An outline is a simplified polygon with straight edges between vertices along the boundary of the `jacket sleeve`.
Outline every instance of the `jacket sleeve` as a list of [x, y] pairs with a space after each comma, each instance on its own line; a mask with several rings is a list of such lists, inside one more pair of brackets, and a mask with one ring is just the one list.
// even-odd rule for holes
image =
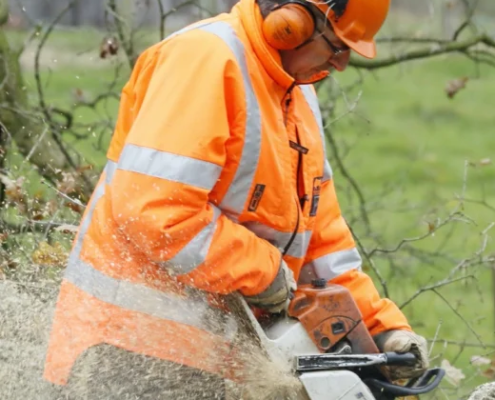
[[225, 216], [210, 198], [213, 187], [221, 182], [226, 161], [239, 154], [228, 154], [232, 142], [242, 143], [240, 132], [246, 119], [245, 100], [241, 72], [233, 54], [222, 40], [210, 33], [193, 30], [171, 39], [158, 47], [147, 67], [142, 67], [134, 85], [134, 104], [139, 110], [121, 110], [135, 115], [118, 161], [118, 168], [110, 185], [112, 214], [121, 232], [151, 260], [160, 265], [182, 282], [208, 291], [223, 294], [239, 290], [245, 295], [256, 295], [268, 287], [278, 272], [281, 254], [275, 247]]
[[[324, 278], [332, 283], [341, 285], [349, 289], [361, 312], [366, 326], [372, 335], [391, 329], [400, 329], [411, 330], [406, 318], [397, 306], [389, 299], [381, 298], [371, 278], [361, 270], [361, 258], [357, 250], [351, 233], [341, 213], [336, 194], [333, 178], [327, 173], [326, 179], [322, 184], [319, 205], [317, 212], [314, 231], [299, 280], [306, 283], [313, 278]], [[331, 171], [328, 163], [325, 171]]]

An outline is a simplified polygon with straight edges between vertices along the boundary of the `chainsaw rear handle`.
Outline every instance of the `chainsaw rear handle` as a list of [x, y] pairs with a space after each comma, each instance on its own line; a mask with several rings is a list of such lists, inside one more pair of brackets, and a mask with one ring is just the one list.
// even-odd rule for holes
[[402, 366], [413, 366], [416, 362], [417, 361], [416, 356], [412, 353], [402, 353], [390, 352], [386, 352], [385, 355], [387, 360], [385, 365]]
[[423, 394], [434, 390], [441, 382], [445, 374], [445, 370], [440, 368], [435, 368], [426, 371], [413, 386], [402, 386], [372, 378], [364, 380], [364, 383], [370, 387], [394, 396], [397, 397], [413, 396]]

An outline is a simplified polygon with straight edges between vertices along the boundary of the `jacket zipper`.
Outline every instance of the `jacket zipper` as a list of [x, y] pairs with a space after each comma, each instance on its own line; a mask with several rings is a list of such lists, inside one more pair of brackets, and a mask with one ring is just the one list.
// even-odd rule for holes
[[296, 198], [297, 216], [296, 225], [294, 230], [289, 241], [285, 247], [283, 252], [281, 256], [285, 256], [292, 244], [296, 237], [300, 222], [299, 202], [298, 198], [297, 200]]
[[283, 112], [284, 116], [284, 125], [287, 127], [289, 109], [291, 101], [292, 101], [292, 91], [296, 83], [292, 83], [290, 87], [288, 88], [286, 93], [284, 97], [284, 108]]
[[[288, 242], [283, 251], [282, 256], [285, 256], [295, 239], [299, 227], [300, 221], [300, 210], [299, 189], [299, 185], [300, 173], [302, 158], [302, 153], [299, 152], [298, 157], [298, 161], [296, 171], [296, 200], [297, 218], [295, 228]], [[285, 101], [284, 120], [285, 127], [287, 126], [287, 122], [290, 104], [292, 100], [291, 92], [295, 85], [296, 84], [292, 84], [289, 88], [286, 94], [287, 98]], [[297, 143], [300, 145], [299, 135], [296, 127], [296, 133]]]

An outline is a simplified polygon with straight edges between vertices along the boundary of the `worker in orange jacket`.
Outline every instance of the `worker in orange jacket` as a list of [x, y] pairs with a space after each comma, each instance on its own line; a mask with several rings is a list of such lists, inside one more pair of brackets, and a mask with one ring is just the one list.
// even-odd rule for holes
[[[296, 285], [318, 278], [349, 288], [360, 309], [366, 325], [381, 351], [414, 351], [418, 358], [415, 367], [398, 367], [392, 371], [394, 377], [412, 377], [422, 373], [428, 365], [425, 340], [413, 332], [403, 314], [392, 301], [380, 297], [371, 279], [361, 269], [361, 258], [338, 205], [332, 172], [326, 156], [322, 121], [313, 85], [331, 72], [346, 70], [351, 51], [368, 58], [376, 57], [374, 37], [386, 18], [390, 0], [242, 0], [228, 13], [189, 26], [143, 52], [123, 90], [116, 128], [108, 152], [108, 161], [85, 212], [70, 257], [57, 304], [44, 375], [46, 379], [61, 386], [74, 379], [82, 359], [94, 364], [85, 379], [93, 398], [175, 398], [172, 385], [179, 379], [183, 398], [222, 398], [221, 385], [212, 377], [224, 374], [220, 361], [235, 333], [235, 324], [222, 302], [223, 295], [239, 291], [249, 304], [273, 313], [282, 311]], [[95, 385], [96, 377], [106, 384]], [[205, 382], [216, 382], [207, 388]]]

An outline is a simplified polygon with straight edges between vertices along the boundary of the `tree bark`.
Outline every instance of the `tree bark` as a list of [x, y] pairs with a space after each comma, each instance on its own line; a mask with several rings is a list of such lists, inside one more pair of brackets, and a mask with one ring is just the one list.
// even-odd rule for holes
[[40, 173], [48, 178], [54, 178], [56, 174], [55, 170], [67, 168], [67, 161], [47, 131], [48, 127], [42, 121], [41, 116], [30, 108], [21, 72], [19, 60], [20, 53], [12, 49], [8, 42], [4, 27], [8, 19], [8, 0], [0, 0], [0, 122], [4, 130], [2, 137], [10, 136], [16, 144], [18, 149], [23, 156], [30, 157], [29, 162], [37, 166]]

